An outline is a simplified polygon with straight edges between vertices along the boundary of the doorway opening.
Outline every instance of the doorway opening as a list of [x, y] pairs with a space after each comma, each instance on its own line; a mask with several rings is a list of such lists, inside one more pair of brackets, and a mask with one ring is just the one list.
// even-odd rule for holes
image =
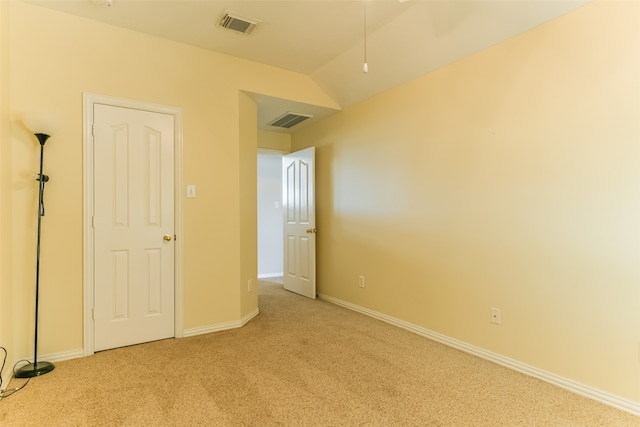
[[258, 279], [280, 278], [285, 289], [313, 299], [316, 299], [316, 258], [315, 193], [315, 147], [310, 147], [290, 154], [259, 153], [257, 178], [258, 194], [257, 208], [258, 224]]
[[258, 245], [258, 279], [282, 280], [283, 272], [283, 224], [282, 201], [282, 153], [274, 151], [260, 150], [258, 154], [257, 166], [258, 170], [257, 175], [257, 189]]

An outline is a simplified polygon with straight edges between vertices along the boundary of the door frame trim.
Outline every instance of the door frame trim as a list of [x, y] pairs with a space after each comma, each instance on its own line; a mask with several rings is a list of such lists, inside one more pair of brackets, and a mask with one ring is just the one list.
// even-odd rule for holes
[[174, 116], [174, 211], [175, 233], [177, 237], [174, 244], [174, 335], [177, 339], [183, 337], [184, 329], [183, 320], [184, 316], [183, 287], [183, 253], [182, 152], [183, 131], [182, 126], [182, 112], [180, 108], [157, 104], [94, 94], [85, 92], [83, 96], [83, 292], [83, 355], [88, 356], [94, 354], [94, 321], [93, 317], [94, 301], [94, 241], [92, 220], [93, 216], [94, 184], [93, 179], [94, 167], [93, 163], [94, 159], [92, 127], [94, 120], [94, 104], [100, 104], [152, 112], [168, 114]]

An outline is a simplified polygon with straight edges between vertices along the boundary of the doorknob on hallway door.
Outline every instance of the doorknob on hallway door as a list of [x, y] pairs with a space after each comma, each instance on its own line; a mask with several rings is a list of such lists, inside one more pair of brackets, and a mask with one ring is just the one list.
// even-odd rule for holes
[[169, 235], [164, 235], [163, 240], [164, 240], [168, 242], [172, 240], [172, 237]]
[[306, 233], [310, 234], [314, 234], [317, 233], [317, 229], [315, 228], [312, 229], [310, 228], [306, 230]]

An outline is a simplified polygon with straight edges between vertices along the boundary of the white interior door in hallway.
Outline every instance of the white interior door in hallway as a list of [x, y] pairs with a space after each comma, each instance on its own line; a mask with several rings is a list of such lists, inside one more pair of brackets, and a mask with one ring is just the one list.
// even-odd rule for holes
[[94, 347], [96, 351], [167, 338], [174, 336], [174, 232], [174, 119], [173, 115], [94, 103], [93, 143], [94, 163], [93, 229], [94, 233]]
[[316, 239], [315, 216], [315, 148], [312, 147], [283, 156], [282, 166], [283, 180], [283, 238], [284, 274], [283, 278], [284, 288], [310, 298], [316, 299]]

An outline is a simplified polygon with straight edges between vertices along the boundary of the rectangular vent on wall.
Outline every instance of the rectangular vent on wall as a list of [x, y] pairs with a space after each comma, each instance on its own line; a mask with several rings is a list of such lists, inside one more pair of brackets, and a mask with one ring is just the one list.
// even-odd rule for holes
[[244, 17], [229, 11], [224, 11], [223, 15], [218, 24], [224, 28], [236, 31], [246, 34], [250, 34], [257, 26], [259, 23], [259, 21], [250, 18]]
[[269, 126], [285, 128], [290, 128], [302, 122], [303, 121], [313, 117], [314, 116], [306, 114], [289, 112], [284, 115], [277, 118], [268, 124]]

